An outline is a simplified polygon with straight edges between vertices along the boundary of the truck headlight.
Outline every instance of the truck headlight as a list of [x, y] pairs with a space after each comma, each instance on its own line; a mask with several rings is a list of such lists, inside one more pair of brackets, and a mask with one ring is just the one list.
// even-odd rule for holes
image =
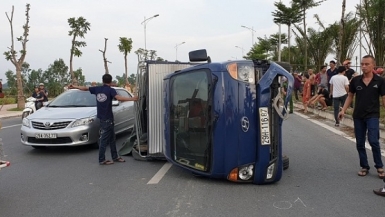
[[238, 80], [245, 82], [252, 83], [250, 84], [255, 84], [255, 73], [254, 66], [252, 62], [233, 62], [227, 65], [227, 69], [230, 74], [231, 77]]
[[248, 182], [252, 181], [254, 174], [254, 162], [253, 164], [249, 164], [240, 166], [231, 170], [231, 171], [228, 176], [228, 180], [236, 182]]
[[25, 118], [23, 118], [22, 123], [23, 126], [30, 128], [30, 123], [29, 119]]
[[71, 127], [76, 127], [90, 124], [91, 123], [95, 120], [95, 117], [91, 117], [87, 118], [79, 119], [75, 121], [74, 121]]

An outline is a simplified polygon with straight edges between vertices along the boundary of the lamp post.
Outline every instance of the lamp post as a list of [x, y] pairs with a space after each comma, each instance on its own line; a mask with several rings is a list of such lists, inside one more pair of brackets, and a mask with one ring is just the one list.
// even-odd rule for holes
[[152, 19], [159, 16], [159, 14], [157, 14], [151, 17], [146, 19], [146, 17], [144, 17], [144, 21], [140, 24], [144, 25], [144, 36], [145, 46], [145, 50], [147, 50], [146, 47], [146, 24]]
[[242, 47], [236, 46], [234, 47], [238, 48], [242, 50], [242, 59], [244, 55], [244, 48]]
[[185, 44], [185, 42], [183, 42], [179, 44], [176, 44], [175, 48], [176, 50], [176, 60], [177, 62], [177, 57], [178, 47], [183, 44]]
[[243, 28], [245, 28], [251, 31], [252, 35], [252, 47], [254, 44], [254, 32], [256, 32], [253, 28], [252, 26], [251, 28], [243, 25], [240, 26]]

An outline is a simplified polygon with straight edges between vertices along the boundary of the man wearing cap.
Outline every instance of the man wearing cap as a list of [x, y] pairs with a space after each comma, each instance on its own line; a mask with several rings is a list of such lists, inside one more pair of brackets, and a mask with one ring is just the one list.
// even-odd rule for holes
[[349, 90], [349, 81], [348, 79], [345, 75], [346, 70], [345, 66], [339, 66], [337, 70], [338, 74], [334, 76], [330, 79], [330, 96], [331, 94], [333, 98], [334, 112], [335, 121], [335, 126], [338, 127], [340, 122], [338, 116], [340, 109], [344, 104], [347, 97], [347, 94]]
[[350, 65], [351, 67], [351, 61], [348, 59], [343, 62], [343, 67], [344, 65], [346, 69], [345, 76], [348, 78], [349, 82], [350, 82], [353, 77], [357, 76], [357, 73], [352, 69], [351, 69]]
[[43, 102], [47, 102], [48, 100], [48, 91], [45, 89], [44, 84], [45, 83], [40, 83], [39, 86], [40, 91], [44, 97], [44, 98]]

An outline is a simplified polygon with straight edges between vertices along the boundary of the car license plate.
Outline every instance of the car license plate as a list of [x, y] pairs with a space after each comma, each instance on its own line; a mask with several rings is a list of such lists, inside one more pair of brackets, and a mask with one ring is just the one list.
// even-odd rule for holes
[[270, 145], [271, 141], [270, 131], [270, 127], [268, 108], [266, 107], [261, 107], [263, 108], [259, 108], [260, 126], [260, 130], [261, 144], [264, 145]]
[[41, 134], [37, 134], [34, 136], [38, 139], [53, 139], [57, 138], [57, 135], [52, 133], [39, 133]]

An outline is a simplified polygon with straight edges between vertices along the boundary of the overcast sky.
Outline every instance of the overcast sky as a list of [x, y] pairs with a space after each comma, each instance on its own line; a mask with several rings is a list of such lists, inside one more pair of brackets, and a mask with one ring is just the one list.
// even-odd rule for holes
[[[133, 49], [128, 58], [129, 74], [136, 73], [137, 57], [133, 52], [139, 48], [144, 48], [144, 28], [141, 22], [146, 18], [159, 14], [159, 16], [147, 22], [147, 49], [156, 50], [159, 57], [173, 62], [176, 58], [176, 44], [183, 42], [178, 48], [178, 61], [188, 61], [188, 52], [192, 50], [206, 48], [213, 61], [223, 61], [242, 57], [242, 50], [234, 46], [244, 47], [244, 55], [248, 52], [252, 43], [251, 31], [241, 27], [241, 25], [252, 27], [256, 30], [254, 38], [266, 36], [278, 32], [278, 26], [274, 24], [271, 12], [275, 10], [274, 0], [139, 0], [111, 0], [107, 1], [97, 0], [31, 0], [30, 21], [30, 32], [26, 60], [30, 65], [31, 69], [45, 69], [57, 59], [62, 58], [69, 66], [71, 39], [68, 35], [69, 27], [67, 18], [83, 16], [91, 25], [91, 29], [85, 37], [88, 46], [81, 49], [84, 55], [79, 58], [74, 58], [74, 69], [81, 67], [87, 81], [101, 81], [101, 77], [104, 72], [102, 53], [98, 50], [104, 48], [104, 38], [108, 38], [107, 53], [107, 59], [112, 62], [109, 66], [109, 70], [113, 77], [124, 74], [124, 62], [123, 55], [118, 49], [119, 37], [127, 37], [133, 39]], [[22, 26], [25, 21], [25, 6], [27, 2], [19, 0], [1, 0], [0, 5], [0, 51], [1, 55], [11, 44], [10, 27], [4, 12], [10, 13], [13, 5], [15, 6], [14, 19], [14, 33], [16, 37], [22, 35]], [[314, 14], [318, 14], [326, 26], [340, 19], [342, 0], [328, 0], [320, 6], [309, 10], [308, 15], [308, 27], [318, 27], [315, 23]], [[6, 61], [3, 54], [0, 59], [0, 77], [5, 81], [5, 72], [9, 69], [16, 71], [11, 62]], [[353, 11], [360, 0], [347, 0], [347, 11]], [[16, 50], [21, 50], [21, 45], [16, 41]], [[282, 25], [282, 32], [287, 33], [287, 27]], [[281, 0], [287, 4], [291, 0]]]

